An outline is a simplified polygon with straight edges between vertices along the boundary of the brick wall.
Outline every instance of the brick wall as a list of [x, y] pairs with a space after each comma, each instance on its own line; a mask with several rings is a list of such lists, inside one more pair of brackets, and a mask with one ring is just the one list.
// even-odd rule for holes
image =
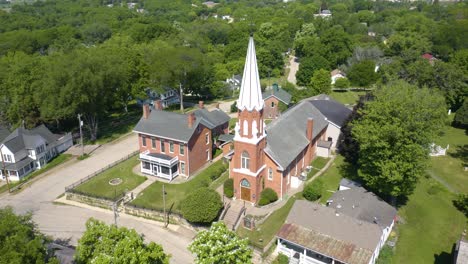
[[[207, 156], [207, 150], [209, 154], [209, 160], [212, 160], [212, 148], [213, 144], [211, 131], [200, 123], [193, 135], [188, 144], [189, 146], [189, 175], [191, 175], [203, 166], [207, 161], [208, 163]], [[208, 144], [206, 144], [206, 134], [210, 135], [209, 136]]]
[[[272, 96], [265, 100], [265, 105], [263, 110], [264, 112], [264, 117], [267, 118], [276, 118], [279, 114], [279, 106], [278, 108], [279, 100], [275, 97]], [[274, 105], [274, 107], [272, 107], [272, 102]]]

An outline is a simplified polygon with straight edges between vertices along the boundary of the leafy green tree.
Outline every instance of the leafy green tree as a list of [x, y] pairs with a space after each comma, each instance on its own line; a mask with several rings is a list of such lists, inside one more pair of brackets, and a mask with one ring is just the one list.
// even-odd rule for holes
[[463, 104], [459, 109], [458, 109], [455, 115], [454, 120], [454, 125], [461, 127], [468, 127], [468, 100], [466, 97]]
[[269, 204], [278, 200], [278, 196], [277, 194], [273, 189], [269, 188], [266, 188], [261, 192], [260, 197], [258, 204], [261, 206]]
[[304, 187], [303, 194], [304, 198], [305, 198], [310, 201], [314, 201], [318, 200], [321, 196], [323, 188], [323, 182], [321, 179], [317, 179], [308, 184]]
[[347, 77], [348, 77], [352, 84], [361, 87], [368, 87], [373, 84], [375, 83], [378, 78], [378, 76], [376, 72], [375, 71], [375, 64], [373, 61], [369, 60], [365, 60], [358, 63], [352, 65], [349, 69], [347, 73]]
[[459, 194], [456, 200], [453, 201], [454, 206], [459, 210], [467, 217], [468, 217], [468, 195], [466, 194]]
[[424, 174], [427, 164], [430, 144], [436, 139], [442, 130], [446, 119], [446, 113], [445, 104], [442, 96], [436, 92], [423, 88], [419, 89], [404, 82], [397, 82], [379, 89], [375, 91], [374, 100], [366, 103], [361, 111], [362, 117], [353, 121], [352, 126], [352, 136], [359, 145], [358, 174], [363, 180], [367, 186], [377, 193], [394, 197], [406, 196], [412, 193], [420, 177]]
[[310, 82], [310, 86], [312, 90], [314, 95], [321, 94], [330, 94], [331, 92], [331, 82], [330, 75], [329, 71], [322, 69], [319, 70], [314, 72]]
[[350, 85], [350, 83], [348, 79], [346, 78], [337, 78], [335, 82], [334, 87], [339, 88], [348, 88]]
[[330, 65], [327, 60], [323, 57], [319, 55], [315, 55], [311, 57], [305, 57], [300, 61], [298, 73], [297, 71], [296, 76], [298, 85], [304, 86], [308, 86], [312, 77], [313, 77], [314, 72], [315, 72], [321, 69], [328, 70], [330, 69]]
[[0, 208], [0, 263], [4, 264], [11, 263], [31, 264], [40, 263], [59, 263], [58, 260], [51, 256], [50, 252], [48, 252], [46, 244], [51, 240], [39, 232], [36, 225], [32, 220], [32, 214], [18, 215], [14, 214], [13, 209], [10, 207]]
[[192, 243], [189, 245], [189, 249], [195, 256], [195, 263], [201, 264], [216, 263], [222, 264], [241, 263], [252, 263], [252, 250], [249, 246], [248, 239], [241, 239], [232, 231], [228, 230], [223, 222], [217, 222], [212, 224], [210, 229], [199, 232]]
[[220, 211], [223, 206], [220, 195], [214, 190], [207, 188], [200, 188], [188, 194], [181, 204], [181, 209], [183, 217], [189, 221], [195, 223], [210, 223], [214, 221], [218, 215]]
[[86, 223], [86, 230], [83, 235], [79, 240], [75, 255], [75, 260], [78, 264], [83, 263], [141, 263], [168, 264], [170, 256], [164, 253], [163, 248], [159, 245], [153, 242], [145, 245], [143, 236], [138, 234], [134, 229], [130, 230], [124, 227], [118, 227], [114, 225], [108, 225], [101, 221], [91, 218]]

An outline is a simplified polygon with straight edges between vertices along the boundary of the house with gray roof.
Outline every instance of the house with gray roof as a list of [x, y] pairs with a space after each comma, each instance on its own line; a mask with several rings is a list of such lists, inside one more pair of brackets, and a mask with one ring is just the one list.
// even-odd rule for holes
[[71, 133], [61, 135], [53, 134], [46, 126], [42, 125], [30, 130], [22, 128], [18, 128], [8, 135], [1, 141], [0, 148], [1, 154], [0, 159], [5, 165], [0, 172], [1, 179], [5, 180], [5, 176], [8, 176], [9, 180], [14, 181], [18, 181], [25, 177], [32, 172], [45, 166], [52, 158], [65, 151], [73, 145]]
[[330, 207], [326, 207], [320, 204], [302, 200], [296, 200], [284, 224], [276, 235], [278, 245], [276, 250], [290, 258], [290, 263], [307, 264], [311, 263], [320, 264], [338, 263], [361, 264], [374, 264], [385, 241], [381, 228], [377, 224], [356, 219], [340, 212]]
[[[276, 118], [280, 115], [282, 110], [286, 110], [291, 103], [291, 95], [280, 87], [276, 82], [272, 87], [267, 88], [265, 92], [262, 95], [263, 99], [265, 103], [264, 109], [264, 113], [265, 117], [270, 118]], [[283, 107], [279, 108], [282, 103]]]
[[146, 104], [143, 107], [143, 116], [133, 130], [138, 136], [140, 151], [141, 171], [142, 173], [165, 179], [170, 181], [180, 175], [188, 177], [194, 173], [208, 162], [212, 161], [212, 153], [214, 149], [213, 140], [220, 135], [228, 133], [229, 116], [218, 108], [211, 111], [206, 110], [203, 106], [203, 102], [199, 103], [200, 108], [188, 114], [183, 114], [167, 111], [163, 111], [162, 106], [160, 101], [155, 101], [155, 107], [153, 108]]

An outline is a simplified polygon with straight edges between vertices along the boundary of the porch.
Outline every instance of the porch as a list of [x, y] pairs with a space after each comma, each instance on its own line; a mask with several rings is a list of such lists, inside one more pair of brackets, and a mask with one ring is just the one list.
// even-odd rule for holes
[[141, 172], [145, 174], [151, 175], [163, 178], [167, 180], [171, 181], [179, 175], [179, 161], [178, 157], [172, 157], [159, 153], [150, 153], [144, 152], [146, 153], [140, 153], [139, 157], [141, 162]]
[[294, 264], [342, 264], [342, 262], [338, 261], [314, 251], [301, 246], [286, 240], [278, 238], [277, 243], [277, 249], [278, 253], [281, 253], [289, 257], [289, 263]]

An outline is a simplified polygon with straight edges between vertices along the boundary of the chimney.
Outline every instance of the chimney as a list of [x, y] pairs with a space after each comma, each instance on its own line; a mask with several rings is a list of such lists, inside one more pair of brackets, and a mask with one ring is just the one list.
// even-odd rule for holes
[[220, 109], [220, 103], [216, 103], [215, 106], [217, 109]]
[[162, 101], [160, 100], [155, 100], [153, 103], [155, 111], [156, 110], [163, 110], [162, 103]]
[[143, 107], [143, 117], [144, 119], [148, 119], [148, 118], [150, 114], [150, 106], [148, 104], [144, 104]]
[[306, 131], [307, 135], [306, 135], [309, 140], [312, 141], [313, 131], [313, 125], [314, 121], [313, 118], [308, 118], [307, 121], [307, 129]]
[[204, 101], [199, 101], [199, 107], [200, 109], [204, 109]]
[[194, 113], [190, 113], [187, 115], [188, 127], [191, 128], [192, 128], [195, 122], [195, 118], [196, 120]]

